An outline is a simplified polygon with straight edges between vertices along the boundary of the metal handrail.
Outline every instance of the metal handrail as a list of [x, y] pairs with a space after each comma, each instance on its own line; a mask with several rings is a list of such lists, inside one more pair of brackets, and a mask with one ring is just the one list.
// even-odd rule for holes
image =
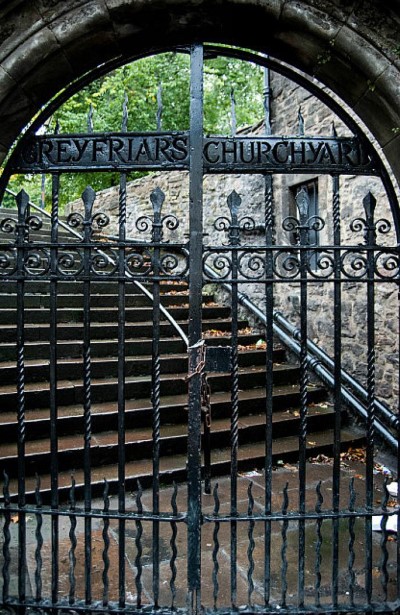
[[[334, 367], [334, 362], [325, 352], [314, 343], [308, 340], [306, 362], [308, 367], [330, 388], [334, 388], [335, 382], [333, 374], [329, 369]], [[298, 357], [301, 352], [301, 346], [298, 340], [299, 332], [280, 312], [273, 310], [273, 331], [284, 345]], [[381, 418], [375, 417], [374, 422], [376, 430], [385, 441], [397, 452], [398, 444], [397, 440], [381, 421], [388, 421], [393, 429], [397, 429], [399, 425], [399, 418], [393, 413], [381, 401], [374, 399], [374, 407]], [[341, 393], [343, 401], [364, 420], [368, 418], [368, 411], [354, 393], [342, 384]], [[246, 294], [238, 292], [238, 302], [248, 310], [265, 326], [268, 324], [265, 314], [250, 300]], [[341, 369], [342, 380], [355, 390], [364, 400], [368, 400], [368, 394], [362, 385], [348, 374], [345, 370]], [[217, 280], [222, 278], [208, 265], [204, 265], [204, 269], [207, 275]], [[231, 294], [232, 288], [230, 284], [223, 282], [221, 286]]]

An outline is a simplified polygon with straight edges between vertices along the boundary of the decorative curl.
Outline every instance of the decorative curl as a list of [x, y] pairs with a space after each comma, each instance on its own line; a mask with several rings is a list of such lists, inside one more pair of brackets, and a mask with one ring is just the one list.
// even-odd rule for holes
[[16, 234], [17, 230], [17, 224], [15, 219], [11, 218], [6, 218], [0, 221], [0, 230], [5, 233], [10, 234]]
[[315, 232], [320, 232], [325, 226], [325, 222], [320, 216], [314, 215], [315, 216], [311, 216], [308, 220], [307, 223], [309, 230], [313, 230]]
[[161, 273], [169, 276], [174, 274], [179, 265], [179, 260], [177, 256], [173, 254], [164, 254], [160, 260]]
[[39, 248], [33, 250], [29, 250], [25, 257], [24, 262], [24, 271], [30, 275], [35, 276], [41, 276], [47, 274], [50, 269], [50, 256], [49, 252], [43, 249]]
[[251, 232], [255, 230], [256, 224], [254, 219], [249, 216], [245, 216], [239, 220], [239, 223], [240, 229], [246, 232]]
[[299, 275], [300, 269], [300, 262], [298, 256], [292, 251], [285, 250], [281, 250], [277, 252], [274, 258], [274, 262], [273, 269], [276, 276], [282, 279], [288, 278], [291, 280], [295, 278]]
[[253, 280], [262, 278], [265, 273], [266, 265], [265, 258], [263, 258], [261, 254], [249, 253], [245, 252], [240, 255], [238, 264], [238, 268], [240, 273], [244, 278]]
[[98, 275], [106, 276], [106, 275], [110, 276], [116, 272], [118, 268], [118, 258], [115, 251], [110, 249], [102, 249], [101, 252], [95, 251], [91, 259], [90, 267], [92, 272]]
[[374, 263], [374, 268], [376, 276], [382, 279], [393, 279], [398, 278], [400, 271], [400, 260], [398, 256], [394, 254], [388, 254], [385, 252], [380, 252], [375, 256]]
[[43, 225], [43, 221], [36, 215], [32, 215], [28, 217], [26, 221], [26, 225], [30, 230], [37, 231], [41, 229]]
[[125, 268], [128, 274], [133, 275], [138, 275], [145, 276], [150, 273], [152, 268], [151, 263], [151, 256], [148, 250], [144, 250], [143, 252], [133, 251], [128, 254], [125, 259]]
[[73, 212], [68, 216], [67, 221], [67, 225], [74, 229], [76, 229], [83, 228], [84, 224], [84, 219], [82, 215], [77, 212]]
[[317, 279], [327, 279], [333, 275], [334, 269], [334, 259], [333, 254], [327, 252], [323, 252], [316, 250], [315, 251], [309, 250], [307, 257], [307, 270], [309, 274], [313, 277]]
[[205, 276], [210, 279], [215, 279], [207, 273], [206, 270], [206, 266], [210, 267], [217, 272], [221, 279], [226, 279], [232, 271], [232, 262], [228, 255], [211, 253], [209, 252], [204, 255], [203, 260], [203, 271]]
[[220, 231], [225, 231], [225, 232], [229, 231], [229, 230], [231, 226], [231, 222], [227, 217], [221, 216], [223, 217], [219, 217], [215, 220], [213, 225], [215, 230]]
[[169, 215], [164, 216], [161, 221], [161, 224], [164, 224], [167, 229], [171, 231], [172, 231], [177, 229], [179, 225], [179, 221], [176, 217], [176, 216], [172, 214], [167, 214]]
[[382, 218], [377, 221], [375, 225], [376, 231], [381, 234], [388, 234], [391, 230], [392, 227], [390, 222], [386, 219]]
[[350, 227], [351, 231], [356, 232], [360, 232], [364, 230], [367, 226], [367, 223], [365, 219], [361, 218], [356, 218], [350, 223]]
[[82, 252], [76, 249], [73, 251], [63, 252], [58, 255], [57, 264], [57, 270], [60, 274], [68, 277], [78, 275], [82, 272], [84, 267], [83, 260]]
[[138, 231], [141, 232], [145, 232], [150, 230], [152, 226], [153, 222], [151, 218], [149, 216], [145, 215], [140, 217], [136, 220], [135, 225]]
[[283, 230], [287, 231], [288, 232], [293, 232], [298, 231], [300, 223], [298, 219], [296, 217], [292, 216], [288, 216], [283, 220], [282, 225]]
[[95, 226], [100, 230], [108, 225], [110, 221], [109, 216], [103, 212], [97, 212], [92, 218], [92, 226]]
[[17, 253], [16, 249], [3, 248], [3, 249], [0, 253], [0, 275], [8, 276], [12, 275], [16, 272], [17, 268]]
[[349, 279], [360, 279], [366, 276], [367, 272], [367, 258], [365, 253], [351, 251], [350, 249], [343, 254], [341, 258], [341, 272]]

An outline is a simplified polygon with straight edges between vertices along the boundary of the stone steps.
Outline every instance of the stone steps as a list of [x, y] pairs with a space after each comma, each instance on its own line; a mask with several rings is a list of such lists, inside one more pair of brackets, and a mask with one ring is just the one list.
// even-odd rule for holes
[[[142, 488], [151, 488], [153, 481], [153, 471], [152, 458], [148, 457], [140, 460], [128, 461], [125, 466], [126, 475], [125, 486], [127, 492], [137, 491], [139, 482]], [[175, 482], [185, 482], [187, 478], [186, 463], [186, 454], [176, 454], [174, 449], [174, 454], [162, 456], [160, 462], [160, 482], [165, 485]], [[265, 443], [258, 441], [243, 444], [239, 447], [238, 456], [238, 472], [244, 472], [257, 469], [262, 471], [265, 463]], [[106, 479], [111, 490], [118, 484], [117, 464], [113, 463], [109, 465], [105, 463], [91, 469], [91, 497], [101, 497], [103, 493]], [[272, 463], [295, 463], [298, 459], [298, 435], [287, 435], [274, 439], [272, 447]], [[83, 498], [84, 490], [84, 476], [82, 470], [71, 469], [66, 471], [60, 471], [58, 475], [58, 490], [60, 501], [65, 502], [70, 498], [72, 478], [75, 482], [75, 496], [78, 500]], [[307, 457], [313, 457], [319, 454], [332, 455], [333, 430], [328, 428], [308, 432]], [[213, 477], [230, 474], [231, 465], [231, 452], [230, 447], [221, 448], [218, 446], [212, 450], [211, 456], [212, 460], [211, 473]], [[345, 450], [350, 447], [360, 446], [364, 443], [365, 437], [353, 428], [349, 429], [343, 428], [341, 435], [341, 449]], [[41, 494], [44, 502], [48, 501], [50, 496], [50, 479], [49, 475], [42, 475], [41, 480]], [[28, 477], [26, 484], [26, 496], [28, 501], [33, 501], [36, 482], [35, 477]], [[10, 492], [15, 494], [17, 490], [16, 480], [10, 480]]]
[[[150, 487], [153, 474], [153, 432], [152, 381], [153, 309], [149, 301], [132, 282], [124, 283], [125, 305], [124, 403], [118, 408], [119, 381], [118, 296], [121, 286], [117, 281], [99, 280], [90, 283], [90, 371], [85, 373], [83, 358], [83, 283], [72, 280], [57, 282], [57, 337], [56, 402], [56, 421], [51, 418], [49, 318], [51, 314], [50, 290], [52, 283], [41, 280], [27, 280], [24, 284], [24, 434], [24, 461], [27, 498], [33, 495], [36, 474], [40, 475], [43, 500], [49, 497], [50, 431], [57, 432], [58, 462], [60, 497], [67, 499], [73, 472], [77, 485], [77, 496], [82, 493], [84, 464], [88, 454], [84, 452], [84, 408], [90, 379], [91, 427], [90, 434], [90, 462], [93, 481], [92, 496], [101, 495], [105, 476], [112, 492], [116, 490], [119, 443], [118, 425], [121, 409], [124, 414], [127, 487], [136, 490], [138, 480]], [[185, 480], [188, 421], [188, 359], [186, 345], [169, 322], [163, 316], [160, 323], [160, 481]], [[265, 347], [256, 345], [262, 334], [251, 329], [247, 320], [242, 317], [239, 321], [238, 354], [239, 470], [262, 468], [265, 462], [266, 364]], [[0, 321], [3, 343], [0, 349], [0, 459], [11, 480], [11, 491], [15, 495], [18, 463], [17, 442], [19, 430], [16, 408], [20, 405], [22, 392], [17, 390], [16, 344], [16, 316], [17, 284], [13, 281], [0, 283]], [[273, 459], [293, 460], [298, 453], [299, 411], [299, 366], [286, 361], [283, 347], [276, 345], [273, 352]], [[232, 402], [231, 397], [232, 375], [223, 373], [208, 373], [211, 396], [212, 422], [211, 426], [212, 474], [216, 475], [230, 471], [230, 454]], [[322, 387], [310, 385], [308, 389], [308, 437], [310, 454], [331, 450], [334, 410], [326, 401], [326, 392]], [[232, 344], [230, 306], [215, 303], [211, 288], [206, 287], [203, 295], [202, 330], [207, 346], [228, 346]], [[162, 303], [187, 334], [188, 328], [188, 287], [186, 283], [168, 282], [161, 284]], [[358, 441], [357, 436], [343, 429], [343, 443]], [[343, 425], [347, 415], [343, 409]]]

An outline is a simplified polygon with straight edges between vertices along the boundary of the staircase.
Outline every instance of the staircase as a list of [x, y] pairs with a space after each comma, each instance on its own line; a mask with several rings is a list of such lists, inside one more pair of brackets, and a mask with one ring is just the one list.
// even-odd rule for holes
[[[96, 281], [91, 284], [91, 351], [92, 437], [91, 442], [92, 496], [101, 496], [106, 478], [114, 492], [117, 486], [118, 434], [117, 390], [118, 310], [118, 284], [111, 281]], [[76, 497], [83, 494], [83, 365], [82, 361], [83, 317], [82, 282], [58, 281], [57, 292], [58, 417], [57, 426], [60, 500], [68, 500], [72, 473], [76, 482]], [[25, 332], [26, 490], [28, 499], [33, 497], [37, 473], [41, 478], [41, 493], [45, 501], [50, 492], [49, 465], [50, 461], [49, 320], [49, 282], [39, 281], [25, 282]], [[145, 489], [152, 484], [152, 428], [151, 383], [152, 309], [149, 299], [128, 283], [126, 287], [126, 489], [136, 490], [138, 478]], [[187, 388], [187, 353], [185, 344], [167, 320], [161, 320], [161, 483], [186, 480]], [[265, 451], [264, 435], [265, 413], [265, 349], [256, 346], [261, 334], [252, 331], [246, 319], [239, 322], [239, 472], [263, 467]], [[0, 469], [10, 475], [10, 493], [17, 493], [17, 476], [16, 309], [16, 283], [3, 281], [0, 285], [0, 322], [2, 343], [0, 349]], [[274, 347], [273, 462], [296, 462], [298, 455], [299, 403], [298, 366], [287, 361], [283, 347]], [[230, 375], [223, 373], [211, 373], [209, 379], [212, 395], [211, 456], [213, 476], [222, 475], [230, 472]], [[308, 456], [332, 452], [334, 413], [323, 387], [311, 386], [309, 390]], [[207, 345], [230, 345], [230, 310], [228, 306], [216, 305], [214, 295], [205, 293], [203, 297], [203, 334]], [[162, 288], [162, 303], [186, 333], [188, 316], [188, 287], [183, 283], [163, 283]], [[358, 444], [357, 436], [351, 429], [342, 428], [342, 447]], [[43, 230], [30, 240], [48, 241], [48, 230]], [[347, 419], [343, 408], [343, 425]]]

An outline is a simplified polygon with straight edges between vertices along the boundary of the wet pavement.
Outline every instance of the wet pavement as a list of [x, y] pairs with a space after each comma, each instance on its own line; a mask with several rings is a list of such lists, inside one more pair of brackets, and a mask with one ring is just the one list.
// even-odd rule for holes
[[[238, 513], [247, 514], [250, 505], [255, 520], [239, 521], [237, 537], [237, 605], [264, 605], [265, 522], [257, 520], [257, 513], [263, 514], [265, 498], [264, 476], [259, 472], [250, 472], [238, 478]], [[231, 605], [231, 522], [204, 522], [202, 533], [202, 604], [206, 607]], [[125, 540], [125, 589], [127, 602], [153, 604], [155, 591], [153, 569], [153, 522], [129, 520], [121, 527]], [[270, 581], [271, 603], [296, 606], [299, 563], [299, 521], [271, 521], [271, 546]], [[322, 605], [332, 600], [333, 521], [326, 519], [321, 523], [314, 520], [305, 523], [305, 604]], [[186, 606], [186, 579], [187, 527], [185, 523], [171, 524], [170, 519], [159, 523], [159, 553], [157, 558], [160, 563], [159, 602], [160, 606]], [[338, 552], [338, 595], [340, 603], [350, 605], [352, 600], [362, 603], [366, 601], [365, 552], [365, 520], [344, 518], [338, 522], [339, 547]], [[92, 566], [91, 591], [93, 600], [118, 600], [119, 520], [110, 519], [109, 524], [99, 517], [92, 520], [91, 557]], [[85, 596], [84, 560], [84, 520], [78, 517], [75, 531], [71, 531], [71, 517], [60, 517], [59, 574], [59, 596], [81, 599]], [[372, 573], [373, 601], [383, 601], [387, 592], [389, 601], [395, 599], [397, 546], [395, 534], [372, 532]], [[323, 512], [331, 508], [333, 466], [329, 459], [307, 463], [306, 511], [313, 512], [319, 505]], [[287, 495], [287, 513], [298, 510], [298, 466], [286, 464], [274, 469], [272, 481], [272, 511], [278, 513], [285, 509], [284, 489]], [[350, 486], [354, 482], [355, 508], [363, 507], [365, 500], [365, 465], [361, 461], [344, 459], [341, 468], [341, 508], [349, 508]], [[35, 578], [38, 560], [37, 539], [38, 516], [31, 514], [27, 517], [28, 542], [27, 557], [30, 591], [34, 597], [38, 587]], [[42, 561], [41, 596], [49, 596], [51, 589], [51, 530], [49, 519], [43, 514], [41, 532], [44, 541], [40, 553]], [[228, 514], [230, 509], [230, 480], [222, 477], [218, 481], [219, 515]], [[374, 474], [374, 504], [379, 507], [384, 496], [383, 475], [380, 470]], [[171, 486], [160, 489], [160, 510], [169, 514], [173, 510]], [[216, 503], [213, 495], [202, 495], [203, 514], [212, 516]], [[186, 511], [186, 486], [178, 487], [176, 506], [179, 513]], [[152, 492], [144, 491], [140, 500], [144, 511], [152, 511]], [[127, 497], [127, 510], [137, 510], [136, 493]], [[16, 543], [18, 523], [12, 523], [12, 545]], [[110, 511], [117, 509], [117, 497], [110, 497]], [[103, 509], [103, 500], [95, 500], [92, 508]], [[16, 576], [11, 578], [10, 594], [16, 590]], [[394, 511], [395, 500], [389, 500], [389, 510]], [[12, 552], [12, 561], [16, 561], [16, 546]], [[249, 486], [252, 482], [251, 493], [254, 503], [249, 498]], [[320, 496], [316, 491], [320, 483]]]

